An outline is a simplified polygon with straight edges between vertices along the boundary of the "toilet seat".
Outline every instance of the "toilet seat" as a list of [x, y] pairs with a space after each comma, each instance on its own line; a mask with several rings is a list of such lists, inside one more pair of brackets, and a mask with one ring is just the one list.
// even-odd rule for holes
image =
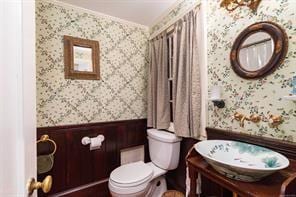
[[148, 188], [149, 183], [151, 179], [153, 176], [153, 169], [148, 165], [141, 161], [140, 161], [121, 166], [112, 171], [109, 181], [109, 188], [110, 188], [112, 192], [114, 192], [118, 194], [133, 194], [141, 192], [145, 192]]
[[113, 185], [120, 187], [131, 187], [136, 186], [142, 184], [146, 182], [149, 182], [153, 175], [153, 169], [142, 161], [138, 161], [140, 162], [136, 162], [123, 165], [113, 170], [110, 176], [110, 180], [112, 181]]

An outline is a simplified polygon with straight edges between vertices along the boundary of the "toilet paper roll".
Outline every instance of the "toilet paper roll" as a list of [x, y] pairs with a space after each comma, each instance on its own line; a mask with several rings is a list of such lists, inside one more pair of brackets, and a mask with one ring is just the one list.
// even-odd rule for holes
[[101, 146], [102, 141], [101, 138], [97, 137], [93, 138], [91, 138], [90, 141], [90, 150], [92, 150], [99, 149]]

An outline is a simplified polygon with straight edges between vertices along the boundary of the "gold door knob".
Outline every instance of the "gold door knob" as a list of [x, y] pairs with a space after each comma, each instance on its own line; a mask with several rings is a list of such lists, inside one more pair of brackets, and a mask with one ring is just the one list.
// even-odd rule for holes
[[42, 182], [38, 182], [33, 178], [29, 180], [28, 187], [29, 194], [32, 194], [35, 189], [39, 189], [41, 188], [44, 193], [48, 193], [51, 189], [52, 185], [52, 176], [46, 176], [44, 180]]

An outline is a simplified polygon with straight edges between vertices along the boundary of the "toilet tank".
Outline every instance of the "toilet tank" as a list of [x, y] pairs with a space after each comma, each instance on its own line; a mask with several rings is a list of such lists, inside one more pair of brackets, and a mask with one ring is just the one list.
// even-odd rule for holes
[[179, 162], [180, 148], [180, 142], [183, 138], [178, 137], [174, 134], [166, 131], [154, 129], [148, 129], [147, 132], [148, 136], [149, 148], [149, 152], [151, 160], [155, 165], [163, 169], [168, 170], [172, 170], [177, 168]]

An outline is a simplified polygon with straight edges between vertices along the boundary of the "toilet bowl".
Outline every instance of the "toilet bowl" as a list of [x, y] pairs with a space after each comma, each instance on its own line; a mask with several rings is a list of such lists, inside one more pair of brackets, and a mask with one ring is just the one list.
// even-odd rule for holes
[[147, 130], [148, 136], [150, 159], [151, 157], [152, 162], [146, 163], [142, 161], [135, 162], [123, 165], [117, 168], [111, 172], [109, 180], [109, 188], [110, 192], [113, 197], [141, 197], [145, 196], [150, 197], [160, 197], [167, 189], [166, 183], [164, 175], [169, 170], [175, 169], [178, 165], [179, 157], [180, 144], [181, 138], [177, 137], [173, 134], [168, 132], [154, 129]]
[[[112, 196], [117, 197], [121, 196], [125, 197], [132, 196], [148, 196], [154, 191], [155, 185], [160, 184], [157, 182], [154, 183], [152, 180], [156, 180], [157, 177], [159, 182], [161, 176], [165, 174], [167, 171], [157, 167], [152, 162], [146, 163], [140, 161], [121, 166], [115, 169], [111, 174], [109, 180], [109, 188]], [[163, 183], [161, 187], [167, 186]], [[156, 186], [160, 188], [160, 185]]]

